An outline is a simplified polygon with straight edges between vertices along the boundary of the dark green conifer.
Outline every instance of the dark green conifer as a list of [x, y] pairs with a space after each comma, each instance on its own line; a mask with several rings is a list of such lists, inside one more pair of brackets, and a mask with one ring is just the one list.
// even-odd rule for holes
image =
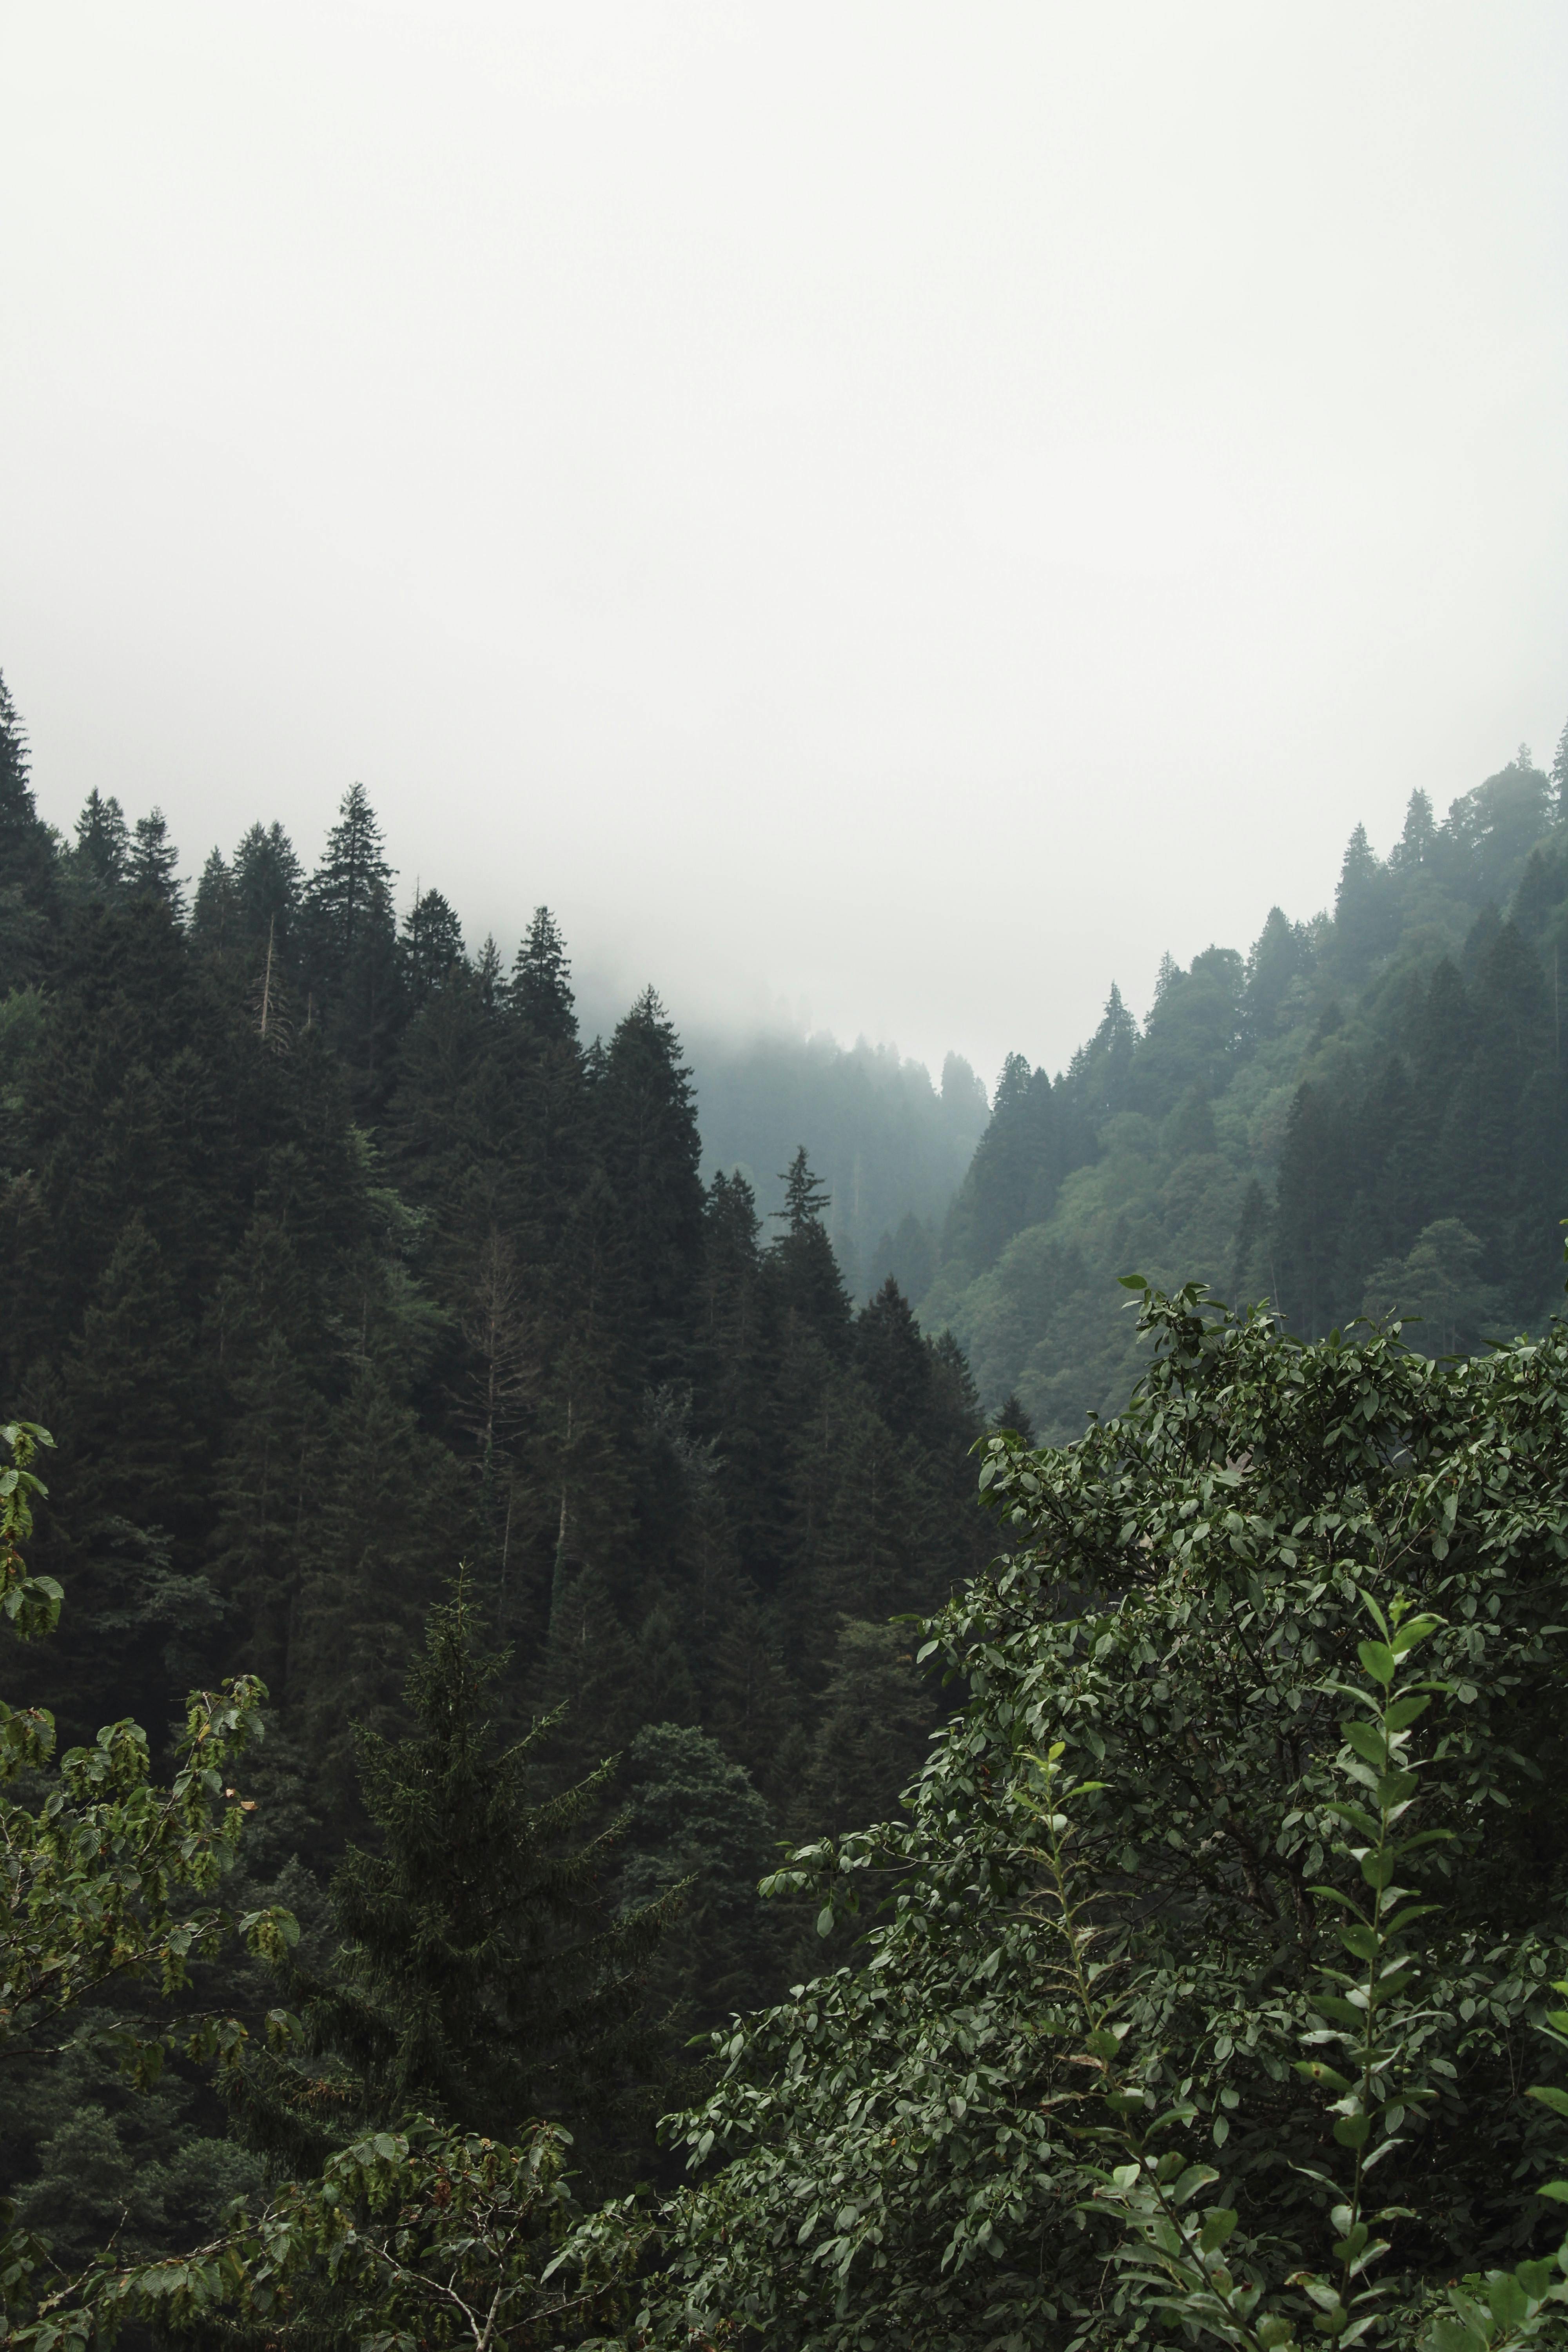
[[194, 942], [221, 956], [235, 944], [237, 904], [233, 875], [220, 850], [215, 846], [209, 855], [196, 886], [191, 928]]
[[527, 2118], [544, 2115], [592, 2131], [647, 2061], [641, 1979], [677, 1899], [668, 1891], [612, 1917], [597, 1885], [613, 1850], [616, 1830], [603, 1820], [610, 1765], [552, 1799], [539, 1795], [539, 1753], [553, 1720], [509, 1739], [498, 1717], [509, 1654], [486, 1649], [462, 1581], [451, 1600], [432, 1607], [403, 1690], [409, 1731], [393, 1738], [356, 1727], [354, 1750], [363, 1811], [377, 1834], [374, 1851], [352, 1845], [331, 1885], [332, 1907], [345, 1943], [330, 1981], [313, 1986], [305, 2018], [310, 2044], [329, 2061], [337, 2105], [313, 2096], [320, 2070], [264, 2068], [251, 2077], [251, 2130], [298, 2161], [356, 2127], [395, 2125], [416, 2110], [497, 2138], [513, 2139]]
[[448, 902], [438, 890], [430, 889], [416, 898], [404, 923], [398, 949], [408, 1004], [417, 1009], [467, 965], [460, 922]]
[[321, 861], [308, 885], [302, 916], [308, 1013], [320, 1018], [350, 1068], [361, 1098], [378, 1102], [390, 1077], [389, 1063], [399, 997], [395, 927], [391, 893], [393, 871], [386, 858], [380, 828], [363, 785], [356, 782], [343, 797], [337, 824], [331, 828]]
[[131, 835], [121, 804], [115, 797], [103, 798], [95, 786], [89, 793], [76, 825], [75, 845], [69, 859], [71, 876], [79, 891], [112, 902], [124, 886], [131, 860]]
[[125, 880], [128, 889], [166, 907], [176, 921], [184, 919], [184, 890], [177, 878], [178, 851], [169, 837], [167, 821], [162, 811], [156, 808], [136, 822], [126, 861]]
[[304, 887], [303, 867], [282, 824], [275, 820], [269, 827], [253, 824], [239, 843], [233, 862], [233, 884], [239, 929], [253, 960], [260, 958], [268, 942], [291, 978], [296, 969]]
[[51, 831], [38, 818], [30, 782], [30, 758], [26, 732], [4, 679], [0, 673], [0, 994], [37, 977], [42, 968], [47, 930], [57, 912], [56, 850]]
[[765, 1255], [764, 1270], [768, 1299], [773, 1316], [811, 1339], [837, 1361], [849, 1355], [853, 1308], [823, 1216], [831, 1198], [811, 1171], [803, 1144], [780, 1179], [785, 1185], [785, 1207], [773, 1214], [785, 1226]]
[[704, 1195], [700, 1175], [700, 1146], [690, 1074], [681, 1059], [679, 1037], [654, 990], [648, 988], [616, 1028], [593, 1089], [593, 1130], [597, 1158], [619, 1207], [635, 1286], [633, 1325], [649, 1377], [659, 1378], [679, 1366], [690, 1338], [691, 1302], [702, 1258]]

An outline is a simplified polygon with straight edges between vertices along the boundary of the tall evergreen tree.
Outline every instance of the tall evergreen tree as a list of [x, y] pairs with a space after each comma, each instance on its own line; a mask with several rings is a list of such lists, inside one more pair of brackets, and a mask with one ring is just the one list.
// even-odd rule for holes
[[301, 864], [283, 826], [275, 820], [268, 828], [254, 824], [237, 845], [233, 863], [233, 885], [239, 928], [253, 957], [259, 957], [269, 940], [292, 976], [299, 951], [298, 934], [303, 911], [304, 877]]
[[89, 793], [76, 825], [74, 848], [70, 859], [70, 872], [79, 890], [112, 901], [125, 882], [131, 861], [131, 835], [121, 804], [115, 797], [103, 798], [95, 786]]
[[345, 1943], [330, 1979], [314, 1984], [305, 2013], [309, 2041], [336, 2069], [266, 2066], [250, 2076], [251, 2131], [307, 2162], [329, 2138], [367, 2124], [394, 2125], [416, 2109], [501, 2140], [541, 2114], [592, 2129], [647, 2063], [641, 1987], [648, 1960], [679, 1897], [672, 1891], [612, 1917], [598, 1889], [615, 1839], [602, 1819], [609, 1767], [553, 1799], [538, 1795], [539, 1750], [551, 1724], [508, 1739], [498, 1717], [508, 1654], [486, 1649], [462, 1582], [451, 1600], [432, 1607], [404, 1690], [409, 1731], [391, 1739], [360, 1727], [354, 1749], [363, 1810], [378, 1834], [374, 1851], [352, 1845], [332, 1884], [332, 1907]]
[[1355, 826], [1344, 854], [1335, 902], [1334, 932], [1338, 966], [1352, 979], [1363, 976], [1373, 960], [1393, 946], [1397, 929], [1397, 904], [1387, 870], [1373, 852], [1363, 825]]
[[785, 1205], [773, 1215], [785, 1225], [766, 1254], [764, 1267], [768, 1301], [773, 1316], [797, 1327], [836, 1360], [844, 1360], [849, 1349], [853, 1309], [823, 1217], [831, 1199], [810, 1169], [805, 1145], [801, 1145], [782, 1178], [785, 1187]]
[[377, 1102], [384, 1091], [399, 994], [395, 928], [391, 892], [393, 871], [385, 856], [381, 831], [363, 785], [356, 782], [343, 797], [337, 824], [331, 830], [323, 856], [307, 888], [303, 915], [306, 982], [330, 1037], [341, 1051], [364, 1099]]
[[41, 968], [47, 926], [56, 914], [55, 847], [50, 831], [38, 818], [30, 782], [30, 759], [26, 735], [3, 677], [0, 673], [0, 993], [37, 976]]
[[221, 956], [235, 942], [237, 906], [233, 875], [219, 848], [211, 850], [197, 883], [192, 915], [192, 937], [198, 945]]
[[593, 1096], [594, 1134], [600, 1163], [618, 1203], [635, 1280], [647, 1368], [654, 1376], [679, 1363], [690, 1337], [690, 1304], [702, 1261], [704, 1195], [700, 1175], [700, 1146], [690, 1074], [681, 1059], [679, 1037], [651, 987], [641, 994], [612, 1036]]
[[451, 906], [439, 891], [431, 889], [417, 897], [404, 923], [398, 946], [406, 997], [411, 1006], [418, 1008], [461, 969], [466, 961], [460, 924]]
[[554, 1044], [575, 1043], [578, 1032], [573, 994], [570, 984], [570, 964], [560, 931], [548, 907], [537, 907], [514, 960], [510, 984], [510, 1003], [532, 1039]]
[[125, 877], [129, 889], [167, 907], [177, 922], [184, 918], [184, 891], [177, 876], [179, 852], [169, 838], [167, 822], [162, 811], [156, 808], [135, 823], [126, 864]]

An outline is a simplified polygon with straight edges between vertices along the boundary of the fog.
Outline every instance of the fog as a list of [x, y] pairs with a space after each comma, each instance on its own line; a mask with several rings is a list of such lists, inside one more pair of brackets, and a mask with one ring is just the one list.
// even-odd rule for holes
[[1058, 1065], [1094, 1022], [1111, 981], [1145, 1005], [1162, 951], [1250, 941], [1273, 899], [1303, 915], [1329, 898], [1354, 822], [1385, 849], [1417, 784], [1444, 806], [1529, 741], [1547, 760], [1568, 710], [1568, 14], [1556, 5], [1239, 6], [596, 5], [102, 5], [13, 0], [0, 26], [0, 659], [31, 731], [41, 811], [66, 827], [90, 786], [165, 811], [188, 866], [276, 814], [312, 862], [339, 793], [363, 778], [382, 814], [405, 904], [418, 878], [509, 947], [535, 901], [555, 908], [595, 1005], [653, 980], [685, 1024], [803, 1024], [995, 1067], [1010, 1047]]

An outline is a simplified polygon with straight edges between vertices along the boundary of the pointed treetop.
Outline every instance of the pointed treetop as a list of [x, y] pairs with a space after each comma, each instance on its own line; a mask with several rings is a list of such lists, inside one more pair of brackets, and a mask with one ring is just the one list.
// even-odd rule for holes
[[131, 835], [118, 798], [103, 798], [95, 787], [90, 791], [76, 825], [76, 860], [90, 886], [106, 892], [114, 889], [125, 877], [131, 853]]
[[129, 856], [126, 879], [136, 895], [151, 898], [169, 907], [178, 920], [184, 914], [184, 891], [177, 878], [178, 850], [169, 838], [167, 822], [161, 810], [154, 808], [150, 814], [137, 821]]
[[36, 809], [30, 786], [30, 755], [26, 731], [3, 677], [0, 673], [0, 839], [16, 827], [36, 822]]
[[781, 1171], [781, 1181], [785, 1184], [785, 1206], [772, 1215], [787, 1223], [790, 1233], [798, 1234], [810, 1224], [821, 1224], [823, 1213], [831, 1204], [831, 1196], [809, 1168], [805, 1146], [800, 1145], [787, 1171]]
[[1551, 772], [1552, 780], [1557, 791], [1559, 814], [1560, 817], [1568, 818], [1568, 723], [1565, 723], [1555, 751]]
[[280, 824], [275, 821], [268, 828], [254, 824], [237, 848], [233, 869], [237, 911], [247, 935], [257, 940], [285, 936], [298, 907], [303, 886], [303, 870], [292, 844]]
[[337, 824], [331, 829], [322, 859], [310, 884], [310, 899], [325, 922], [339, 955], [351, 955], [370, 919], [380, 910], [390, 919], [390, 886], [395, 873], [386, 858], [382, 833], [363, 784], [356, 782], [343, 796]]
[[574, 1042], [578, 1032], [570, 980], [570, 964], [561, 932], [548, 907], [537, 908], [514, 961], [510, 991], [512, 1007], [538, 1038], [552, 1042]]
[[412, 1000], [416, 1008], [467, 966], [460, 922], [441, 892], [432, 889], [420, 894], [404, 921], [400, 945], [403, 964]]
[[198, 942], [221, 952], [232, 924], [235, 898], [232, 873], [220, 850], [215, 846], [209, 855], [197, 883], [194, 907], [192, 929]]

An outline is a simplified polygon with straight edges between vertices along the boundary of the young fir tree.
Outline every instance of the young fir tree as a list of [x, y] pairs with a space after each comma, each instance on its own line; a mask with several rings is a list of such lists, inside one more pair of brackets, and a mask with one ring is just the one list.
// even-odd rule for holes
[[508, 1740], [497, 1722], [497, 1693], [510, 1654], [486, 1649], [461, 1578], [451, 1600], [433, 1608], [404, 1690], [411, 1730], [395, 1740], [359, 1729], [355, 1744], [363, 1806], [378, 1834], [374, 1852], [352, 1845], [332, 1883], [332, 1906], [345, 1943], [331, 1980], [310, 1987], [304, 2023], [313, 2063], [264, 2063], [248, 2076], [248, 2133], [291, 2163], [318, 2161], [331, 2139], [370, 2125], [393, 2126], [416, 2111], [500, 2139], [541, 2115], [592, 2128], [635, 2084], [648, 2057], [641, 1979], [680, 1894], [669, 1888], [620, 1917], [608, 1916], [597, 1884], [615, 1846], [618, 1823], [582, 1834], [603, 1812], [609, 1764], [560, 1796], [538, 1799], [537, 1752], [553, 1719]]

